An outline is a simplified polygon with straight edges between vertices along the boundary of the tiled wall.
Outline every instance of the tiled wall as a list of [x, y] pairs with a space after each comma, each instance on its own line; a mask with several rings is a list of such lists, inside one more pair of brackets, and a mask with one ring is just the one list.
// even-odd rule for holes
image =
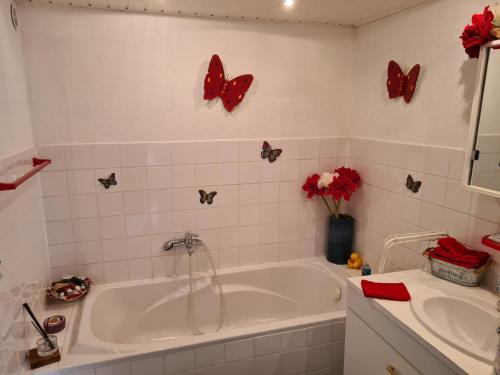
[[[0, 374], [18, 374], [24, 371], [25, 362], [25, 352], [32, 340], [31, 329], [27, 329], [21, 304], [27, 301], [35, 311], [42, 307], [45, 287], [49, 279], [48, 262], [42, 203], [39, 178], [36, 176], [14, 191], [0, 192], [0, 348]], [[0, 181], [10, 181], [32, 167], [29, 165], [21, 165], [21, 161], [30, 160], [34, 154], [34, 150], [29, 150], [12, 156], [0, 161]]]
[[343, 371], [343, 363], [345, 328], [345, 322], [336, 322], [328, 324], [286, 332], [212, 345], [182, 351], [171, 354], [132, 361], [99, 368], [71, 373], [73, 375], [189, 375], [323, 375], [341, 375]]
[[[164, 242], [173, 238], [182, 238], [186, 231], [195, 231], [208, 246], [219, 268], [274, 262], [323, 254], [326, 211], [314, 201], [307, 201], [301, 188], [306, 176], [320, 170], [331, 170], [346, 160], [346, 138], [324, 138], [320, 139], [285, 139], [268, 140], [274, 148], [283, 148], [283, 153], [274, 164], [260, 158], [262, 140], [246, 141], [221, 141], [137, 144], [107, 144], [52, 146], [43, 146], [38, 149], [40, 157], [50, 157], [54, 163], [42, 173], [42, 188], [45, 210], [52, 276], [53, 280], [64, 274], [88, 274], [97, 282], [110, 282], [176, 274], [187, 272], [187, 257], [184, 248], [166, 253], [161, 249]], [[213, 206], [202, 205], [199, 200], [199, 188], [208, 192], [217, 191]], [[107, 177], [115, 172], [118, 185], [106, 190], [96, 179]], [[207, 265], [206, 255], [199, 255], [197, 268], [204, 269]]]
[[[364, 184], [356, 197], [356, 210], [357, 226], [356, 247], [372, 265], [377, 266], [382, 252], [382, 240], [389, 234], [412, 232], [427, 230], [446, 229], [459, 240], [475, 248], [489, 251], [496, 262], [488, 277], [488, 282], [490, 286], [495, 282], [500, 270], [498, 265], [499, 253], [481, 245], [481, 236], [500, 231], [500, 206], [498, 201], [493, 198], [463, 190], [461, 181], [464, 164], [465, 152], [462, 150], [351, 138], [349, 138], [350, 166], [357, 169], [363, 178]], [[391, 259], [392, 267], [414, 268], [422, 265], [421, 249], [428, 244], [420, 244], [423, 246], [402, 247], [395, 251]], [[423, 184], [419, 192], [415, 194], [404, 187], [408, 173]]]

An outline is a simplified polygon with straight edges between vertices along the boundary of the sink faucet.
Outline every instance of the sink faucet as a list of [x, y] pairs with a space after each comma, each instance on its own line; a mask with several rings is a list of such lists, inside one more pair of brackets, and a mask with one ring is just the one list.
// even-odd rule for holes
[[193, 245], [198, 244], [199, 244], [203, 241], [197, 238], [200, 237], [196, 234], [188, 232], [187, 233], [186, 231], [184, 239], [171, 240], [165, 243], [163, 247], [164, 251], [168, 251], [172, 249], [176, 246], [183, 245], [185, 246], [188, 253], [191, 256], [193, 252]]

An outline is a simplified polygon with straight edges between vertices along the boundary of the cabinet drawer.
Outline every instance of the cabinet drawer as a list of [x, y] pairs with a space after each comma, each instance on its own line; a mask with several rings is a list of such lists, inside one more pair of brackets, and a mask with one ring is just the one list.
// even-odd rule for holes
[[344, 375], [419, 375], [420, 373], [373, 330], [360, 319], [355, 313], [348, 309], [347, 311], [345, 353], [344, 366]]

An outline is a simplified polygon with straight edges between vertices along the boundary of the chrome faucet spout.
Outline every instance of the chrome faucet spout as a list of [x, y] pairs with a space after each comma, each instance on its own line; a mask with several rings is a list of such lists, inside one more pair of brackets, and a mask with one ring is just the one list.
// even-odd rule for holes
[[184, 239], [171, 240], [166, 242], [163, 247], [164, 251], [168, 251], [179, 245], [184, 245], [189, 255], [192, 255], [193, 251], [193, 246], [202, 242], [199, 238], [198, 240], [198, 235], [193, 233], [187, 232]]

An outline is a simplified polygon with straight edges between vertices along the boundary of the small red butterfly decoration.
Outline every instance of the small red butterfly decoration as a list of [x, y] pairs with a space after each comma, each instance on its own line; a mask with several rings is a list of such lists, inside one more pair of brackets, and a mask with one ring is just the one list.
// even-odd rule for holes
[[225, 79], [224, 71], [221, 60], [218, 55], [213, 55], [210, 62], [208, 72], [205, 78], [204, 85], [204, 100], [211, 100], [217, 97], [220, 97], [224, 106], [228, 112], [231, 112], [243, 99], [253, 80], [253, 75], [247, 74], [239, 76], [229, 81]]
[[411, 69], [408, 74], [402, 70], [398, 63], [392, 60], [388, 64], [388, 72], [387, 87], [389, 94], [389, 98], [392, 99], [397, 98], [403, 96], [406, 103], [409, 103], [411, 100], [416, 88], [416, 84], [420, 71], [420, 65], [418, 64]]

